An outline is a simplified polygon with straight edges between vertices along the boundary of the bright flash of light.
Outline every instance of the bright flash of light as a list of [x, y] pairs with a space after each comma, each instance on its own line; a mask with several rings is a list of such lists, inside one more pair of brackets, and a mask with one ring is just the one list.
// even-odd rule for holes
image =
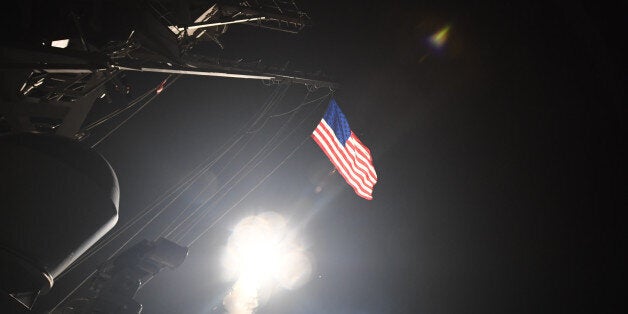
[[443, 47], [445, 44], [449, 35], [450, 27], [451, 29], [450, 25], [446, 25], [440, 29], [435, 33], [431, 36], [429, 37], [429, 41], [433, 46], [434, 47], [439, 49]]
[[69, 39], [62, 39], [60, 40], [56, 40], [51, 42], [51, 46], [53, 47], [60, 48], [66, 48], [69, 44]]
[[252, 313], [259, 303], [260, 294], [267, 295], [278, 286], [287, 289], [293, 289], [305, 283], [309, 278], [312, 271], [312, 265], [310, 259], [296, 237], [294, 231], [288, 228], [286, 220], [276, 212], [267, 212], [259, 215], [247, 217], [237, 224], [228, 240], [226, 252], [223, 261], [223, 265], [227, 273], [227, 277], [236, 281], [230, 292], [223, 301], [226, 310], [230, 313]]

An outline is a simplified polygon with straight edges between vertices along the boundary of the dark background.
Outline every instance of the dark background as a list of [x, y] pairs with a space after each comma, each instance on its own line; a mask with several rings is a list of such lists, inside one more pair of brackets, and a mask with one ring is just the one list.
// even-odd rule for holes
[[[334, 95], [355, 132], [372, 151], [379, 179], [371, 202], [358, 198], [336, 173], [314, 142], [310, 140], [271, 177], [193, 247], [187, 260], [179, 269], [158, 275], [138, 296], [145, 313], [214, 313], [231, 284], [221, 280], [219, 257], [231, 227], [246, 215], [268, 210], [279, 211], [300, 227], [316, 265], [313, 279], [297, 291], [278, 291], [257, 312], [262, 313], [455, 313], [620, 312], [620, 291], [615, 287], [626, 273], [620, 266], [620, 195], [624, 194], [620, 133], [624, 112], [624, 78], [620, 42], [624, 40], [625, 7], [596, 5], [580, 2], [552, 2], [537, 4], [515, 1], [486, 3], [422, 2], [328, 2], [300, 1], [299, 6], [311, 16], [313, 25], [297, 36], [235, 25], [224, 37], [225, 50], [214, 52], [225, 57], [262, 58], [271, 65], [290, 61], [294, 67], [324, 71], [343, 85]], [[210, 78], [182, 78], [153, 103], [97, 148], [116, 168], [122, 188], [120, 224], [131, 217], [229, 138], [273, 90], [258, 82]], [[270, 170], [311, 132], [325, 110], [323, 105], [251, 178], [252, 183]], [[64, 294], [107, 255], [105, 251], [59, 284], [51, 297]], [[446, 24], [452, 25], [449, 40], [441, 51], [430, 48], [425, 39]], [[210, 210], [226, 210], [252, 187], [246, 184], [233, 190], [233, 196]], [[294, 107], [306, 89], [295, 86], [277, 113]], [[147, 75], [130, 77], [139, 87], [157, 85], [164, 76]], [[154, 238], [169, 221], [164, 217], [139, 236]], [[107, 248], [111, 253], [125, 238]]]

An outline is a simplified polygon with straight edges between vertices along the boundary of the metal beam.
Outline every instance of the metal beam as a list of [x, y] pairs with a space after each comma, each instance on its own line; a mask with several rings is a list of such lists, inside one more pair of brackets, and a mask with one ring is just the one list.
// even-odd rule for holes
[[180, 27], [176, 26], [178, 31], [193, 30], [218, 26], [225, 25], [241, 23], [246, 23], [256, 21], [265, 20], [266, 18], [262, 16], [263, 17], [258, 17], [242, 19], [230, 20], [215, 22], [206, 23], [206, 22], [194, 24], [190, 25], [186, 27]]
[[338, 84], [331, 82], [305, 78], [296, 76], [277, 74], [273, 73], [261, 72], [257, 73], [252, 71], [251, 72], [247, 72], [236, 69], [232, 69], [224, 68], [223, 71], [219, 71], [207, 69], [197, 68], [161, 67], [134, 67], [117, 65], [117, 67], [121, 70], [144, 72], [166, 73], [187, 75], [206, 76], [222, 77], [261, 80], [268, 80], [278, 82], [290, 82], [318, 87], [327, 87], [333, 89], [338, 89]]
[[143, 72], [167, 73], [174, 74], [205, 76], [227, 77], [234, 78], [251, 79], [266, 80], [270, 80], [274, 78], [273, 76], [256, 75], [246, 74], [231, 73], [210, 71], [202, 70], [186, 69], [168, 68], [156, 68], [142, 67], [138, 68], [126, 67], [120, 66], [119, 69], [123, 70]]

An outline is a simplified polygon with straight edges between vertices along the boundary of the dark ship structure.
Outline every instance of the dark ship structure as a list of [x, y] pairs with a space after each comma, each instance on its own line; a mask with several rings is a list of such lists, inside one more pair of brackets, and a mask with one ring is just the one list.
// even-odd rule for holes
[[[273, 84], [285, 82], [306, 85], [311, 88], [338, 88], [321, 74], [304, 72], [265, 64], [261, 61], [227, 60], [196, 52], [198, 44], [223, 46], [221, 39], [235, 23], [276, 31], [297, 33], [308, 25], [309, 17], [291, 1], [259, 0], [234, 2], [145, 0], [141, 1], [24, 1], [4, 10], [12, 15], [11, 30], [0, 46], [0, 173], [1, 180], [0, 197], [3, 217], [0, 221], [0, 290], [3, 300], [0, 312], [11, 313], [15, 308], [34, 309], [39, 296], [54, 288], [55, 281], [71, 264], [114, 227], [118, 219], [120, 192], [115, 172], [104, 157], [85, 144], [90, 128], [85, 125], [86, 117], [101, 99], [115, 93], [128, 94], [132, 87], [125, 83], [124, 74], [130, 72], [147, 72], [260, 80]], [[140, 313], [142, 306], [133, 301], [133, 296], [144, 283], [163, 269], [181, 265], [188, 249], [165, 239], [141, 242], [100, 267], [90, 283], [90, 295], [80, 300], [70, 300], [61, 313]], [[163, 85], [155, 90], [158, 95]]]

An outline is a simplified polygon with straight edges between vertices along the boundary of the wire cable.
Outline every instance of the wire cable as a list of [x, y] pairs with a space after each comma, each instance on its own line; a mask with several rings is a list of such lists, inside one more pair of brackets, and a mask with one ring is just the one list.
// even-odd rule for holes
[[[179, 194], [172, 200], [158, 213], [145, 224], [145, 225], [106, 259], [109, 260], [121, 250], [134, 238], [155, 219], [186, 190], [195, 183], [200, 176], [235, 146], [244, 135], [243, 133], [238, 139], [232, 142], [230, 146], [208, 164], [205, 163], [210, 157], [206, 158], [204, 162], [195, 167], [193, 171], [188, 175], [182, 178], [179, 183], [172, 187], [158, 198], [151, 206], [147, 206], [143, 213], [137, 215], [118, 232], [114, 235], [110, 237], [101, 245], [80, 261], [73, 264], [56, 278], [58, 279], [63, 276], [86, 260], [123, 233], [130, 227], [153, 210], [170, 196], [177, 192], [179, 189], [183, 188]], [[250, 124], [249, 129], [255, 125], [262, 117], [278, 103], [289, 86], [285, 86], [283, 92], [277, 98], [280, 85], [271, 95], [266, 105], [262, 109], [258, 116], [252, 124]], [[52, 310], [58, 307], [90, 278], [98, 271], [96, 270], [89, 275], [71, 291], [59, 302], [55, 306]], [[94, 147], [111, 134], [149, 103], [156, 95], [150, 99], [129, 117], [91, 147]], [[231, 139], [224, 143], [223, 147], [240, 132], [246, 129], [246, 125], [256, 116], [254, 115], [240, 130], [231, 137]], [[204, 170], [198, 175], [193, 174], [200, 168]], [[177, 77], [163, 89], [165, 89], [179, 78]]]
[[[255, 121], [259, 121], [259, 117], [263, 115], [274, 107], [283, 97], [284, 93], [279, 92], [279, 86], [267, 101], [266, 104], [259, 113], [253, 116], [249, 120], [234, 136], [248, 128], [247, 127], [246, 126], [255, 118]], [[171, 232], [166, 233], [182, 216], [198, 199], [211, 185], [215, 180], [210, 180], [203, 188], [185, 208], [179, 212], [179, 213], [164, 229], [159, 236], [168, 237], [176, 228], [172, 229]], [[229, 160], [226, 164], [216, 176], [216, 178], [220, 176], [226, 169], [226, 168], [244, 149], [248, 144], [255, 136], [251, 136]], [[246, 134], [246, 133], [239, 136], [238, 140], [242, 139]], [[254, 117], [258, 115], [258, 119]], [[248, 127], [249, 128], [253, 126], [252, 125]]]
[[94, 270], [82, 281], [72, 290], [67, 294], [66, 293], [65, 297], [60, 300], [49, 312], [50, 313], [51, 313], [61, 305], [67, 299], [73, 294], [89, 279], [99, 270]]
[[119, 108], [97, 120], [89, 124], [83, 129], [81, 131], [86, 132], [84, 131], [89, 131], [102, 124], [116, 117], [122, 113], [136, 105], [140, 101], [147, 97], [150, 93], [155, 91], [157, 88], [152, 88], [147, 91], [143, 94], [139, 96], [134, 99], [126, 106], [122, 108]]
[[[185, 176], [176, 184], [171, 187], [152, 203], [139, 212], [129, 221], [123, 226], [115, 232], [111, 234], [104, 240], [92, 247], [80, 257], [68, 268], [63, 271], [57, 278], [63, 277], [70, 271], [78, 266], [95, 254], [101, 249], [113, 241], [137, 222], [158, 208], [158, 206], [168, 198], [178, 192], [174, 199], [170, 204], [179, 197], [193, 185], [196, 181], [202, 175], [236, 145], [242, 137], [242, 135], [237, 140], [233, 141], [238, 134], [247, 128], [251, 121], [256, 120], [271, 108], [277, 100], [277, 96], [279, 92], [279, 85], [269, 97], [261, 108], [259, 112], [254, 115], [228, 140], [216, 151], [223, 151], [219, 156], [212, 159], [213, 155], [208, 157]], [[230, 146], [226, 149], [223, 148], [230, 142], [232, 142]], [[149, 93], [153, 90], [150, 90], [146, 93]], [[199, 174], [199, 169], [202, 169]]]
[[327, 98], [330, 94], [326, 94], [318, 98], [305, 102], [304, 102], [298, 106], [290, 110], [279, 114], [271, 115], [270, 118], [273, 118], [282, 116], [293, 112], [298, 110], [304, 106], [308, 104], [310, 104], [320, 100], [323, 99]]
[[[267, 142], [254, 156], [250, 158], [248, 162], [243, 166], [225, 183], [214, 193], [206, 200], [201, 204], [196, 207], [192, 212], [172, 230], [165, 236], [169, 238], [172, 234], [175, 238], [178, 233], [186, 229], [176, 230], [182, 227], [185, 223], [200, 211], [204, 205], [208, 203], [230, 183], [240, 175], [246, 168], [251, 163], [263, 152], [270, 142]], [[275, 133], [271, 139], [271, 141], [278, 135], [285, 125], [285, 122], [280, 129]], [[254, 138], [254, 136], [252, 136], [247, 143]], [[242, 148], [242, 151], [245, 147], [245, 144]]]
[[[202, 220], [209, 214], [209, 208], [203, 212], [203, 207], [209, 203], [213, 198], [233, 180], [237, 180], [223, 193], [212, 203], [217, 203], [225, 197], [234, 188], [238, 185], [240, 181], [246, 177], [251, 172], [274, 151], [275, 147], [269, 151], [266, 152], [268, 145], [266, 145], [252, 158], [227, 182], [215, 193], [210, 198], [200, 205], [197, 208], [188, 219], [192, 217], [195, 213], [200, 213], [198, 218], [187, 227], [180, 230], [177, 234], [173, 235], [173, 239], [180, 241]], [[284, 126], [288, 124], [293, 116], [291, 116], [275, 134], [271, 140], [267, 144], [273, 143], [277, 135], [279, 135]], [[263, 154], [259, 161], [247, 170], [248, 165], [258, 157], [261, 152]], [[241, 176], [242, 171], [246, 171]]]
[[[160, 94], [155, 94], [150, 98], [134, 112], [122, 121], [100, 139], [91, 146], [91, 148], [95, 148], [96, 146], [106, 139], [132, 118], [144, 108], [153, 100]], [[180, 78], [180, 75], [177, 75], [166, 86], [164, 86], [164, 90], [168, 88], [175, 82]]]
[[[182, 227], [186, 221], [190, 219], [195, 215], [202, 210], [203, 206], [204, 206], [208, 203], [221, 191], [232, 181], [238, 177], [242, 171], [244, 171], [248, 165], [252, 162], [262, 153], [270, 146], [275, 139], [288, 124], [291, 121], [292, 117], [284, 122], [274, 135], [272, 136], [270, 140], [266, 142], [262, 148], [234, 175], [213, 194], [206, 200], [201, 204], [181, 222], [172, 230], [165, 236], [168, 237], [173, 235], [172, 239], [176, 239], [183, 231], [183, 234], [189, 232], [189, 228], [183, 229]], [[259, 162], [248, 171], [235, 182], [219, 199], [221, 199], [230, 191], [234, 188], [237, 183], [255, 168], [259, 163]], [[305, 96], [302, 102], [303, 104], [309, 95], [309, 91]], [[261, 158], [264, 159], [268, 156], [269, 153]], [[204, 213], [200, 216], [205, 217], [207, 213]], [[179, 228], [181, 228], [181, 231], [174, 231]], [[269, 152], [271, 153], [276, 147]], [[192, 226], [196, 224], [195, 221]], [[197, 218], [197, 222], [199, 221]]]
[[[217, 203], [221, 200], [243, 179], [268, 157], [284, 142], [292, 135], [295, 131], [311, 113], [310, 111], [307, 116], [303, 118], [299, 124], [286, 136], [277, 144], [271, 149], [264, 154], [257, 163], [252, 166], [249, 170], [237, 179], [235, 183], [225, 192], [215, 201], [212, 203]], [[176, 239], [178, 241], [182, 241], [188, 233], [190, 233], [193, 228], [209, 214], [209, 209], [207, 209], [187, 228], [182, 233], [180, 232], [172, 239]], [[292, 115], [282, 126], [280, 130], [273, 137], [260, 151], [264, 151], [273, 142], [276, 137], [285, 126], [292, 120], [297, 111], [294, 111]], [[305, 99], [306, 100], [309, 95], [309, 91], [304, 98], [302, 103], [306, 103]], [[206, 203], [200, 205], [196, 211], [202, 210], [200, 208], [209, 202], [204, 202]], [[325, 95], [324, 97], [317, 98], [317, 100], [321, 100], [329, 95]], [[218, 192], [211, 196], [212, 199]]]
[[[238, 205], [264, 182], [296, 152], [305, 142], [310, 136], [309, 135], [287, 156], [267, 175], [262, 179], [248, 192], [237, 202], [222, 214], [201, 233], [196, 237], [192, 240], [188, 246], [192, 245], [205, 234], [232, 210]], [[325, 97], [323, 97], [317, 106], [305, 117], [301, 121], [293, 130], [292, 132], [285, 137], [283, 141], [278, 144], [275, 148], [282, 144], [285, 140], [291, 136], [298, 128], [320, 105]], [[327, 96], [333, 95], [330, 92]]]
[[187, 246], [190, 247], [208, 232], [222, 219], [232, 210], [244, 200], [262, 184], [293, 155], [297, 150], [301, 148], [304, 143], [309, 139], [308, 135], [296, 148], [292, 150], [290, 154], [289, 154], [269, 173], [263, 178], [236, 203], [224, 212], [211, 224], [201, 233], [190, 242]]
[[[110, 259], [114, 256], [120, 251], [138, 235], [149, 225], [163, 213], [174, 201], [173, 199], [171, 202], [170, 202], [160, 210], [147, 222], [136, 232], [116, 250], [108, 259]], [[280, 100], [276, 98], [274, 98], [273, 102], [268, 106], [266, 107], [270, 107], [262, 111], [262, 113], [264, 113], [271, 109], [274, 104]], [[255, 120], [259, 122], [259, 118]], [[206, 168], [206, 170], [204, 171], [206, 171], [210, 168]], [[235, 145], [235, 143], [231, 146]], [[227, 151], [223, 152], [226, 153]], [[286, 88], [288, 87], [287, 85]]]
[[[251, 128], [253, 128], [258, 121], [259, 123], [259, 119], [256, 121], [246, 133], [248, 134], [252, 133], [256, 133], [263, 129], [266, 124], [270, 119], [271, 118], [269, 115], [259, 127], [254, 130], [251, 130]], [[282, 99], [283, 97], [287, 91], [287, 89], [285, 89], [284, 91], [283, 89], [283, 94], [281, 95]]]

